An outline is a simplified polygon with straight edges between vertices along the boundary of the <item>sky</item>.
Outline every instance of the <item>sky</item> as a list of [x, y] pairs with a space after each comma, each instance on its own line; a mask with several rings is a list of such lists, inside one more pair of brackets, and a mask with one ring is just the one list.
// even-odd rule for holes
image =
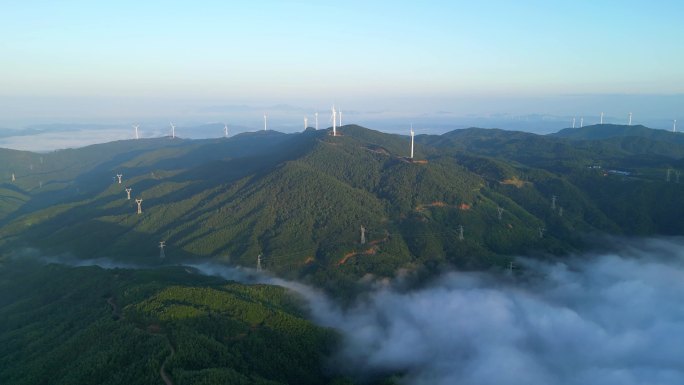
[[14, 128], [37, 123], [72, 122], [107, 123], [146, 119], [203, 122], [227, 119], [220, 107], [248, 106], [256, 109], [277, 105], [295, 106], [292, 112], [300, 119], [299, 109], [326, 110], [335, 102], [363, 121], [373, 121], [373, 117], [441, 117], [442, 121], [470, 116], [551, 114], [563, 119], [580, 114], [597, 115], [604, 110], [608, 116], [623, 119], [629, 111], [645, 118], [668, 121], [684, 115], [684, 50], [680, 49], [684, 30], [682, 1], [579, 1], [567, 2], [494, 0], [485, 2], [459, 1], [408, 2], [404, 1], [263, 1], [241, 2], [209, 1], [116, 1], [27, 1], [3, 3], [0, 26], [0, 127]]

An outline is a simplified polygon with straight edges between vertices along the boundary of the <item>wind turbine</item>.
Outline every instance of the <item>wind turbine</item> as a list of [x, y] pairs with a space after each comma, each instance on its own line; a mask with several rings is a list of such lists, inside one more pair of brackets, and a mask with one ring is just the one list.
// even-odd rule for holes
[[334, 104], [331, 109], [332, 113], [332, 117], [331, 115], [333, 126], [333, 136], [336, 136], [336, 115], [337, 113], [335, 109]]
[[227, 123], [224, 123], [224, 137], [227, 138], [228, 136], [228, 127]]
[[629, 114], [628, 125], [631, 126], [632, 124], [632, 112], [629, 112]]
[[306, 116], [304, 116], [304, 129], [306, 130], [308, 127], [308, 117]]
[[264, 120], [264, 131], [268, 130], [267, 129], [267, 115], [264, 111], [264, 116], [263, 114]]
[[139, 139], [139, 135], [138, 130], [139, 126], [138, 124], [134, 124], [133, 127], [135, 131], [135, 139]]
[[573, 117], [572, 122], [572, 128], [574, 129], [575, 127], [576, 117]]
[[171, 122], [170, 121], [170, 125], [172, 129], [172, 139], [175, 139], [175, 125]]
[[583, 128], [583, 117], [581, 117], [580, 120], [580, 128]]
[[339, 110], [339, 126], [341, 127], [343, 125], [342, 122], [342, 112], [343, 111]]
[[410, 158], [413, 159], [414, 157], [414, 135], [415, 135], [412, 124], [411, 125], [410, 133], [411, 139], [411, 145]]
[[318, 130], [318, 112], [315, 112], [315, 129]]
[[676, 132], [676, 120], [677, 119], [673, 120], [673, 132]]
[[603, 122], [604, 112], [601, 112], [600, 120], [600, 124], [603, 125]]

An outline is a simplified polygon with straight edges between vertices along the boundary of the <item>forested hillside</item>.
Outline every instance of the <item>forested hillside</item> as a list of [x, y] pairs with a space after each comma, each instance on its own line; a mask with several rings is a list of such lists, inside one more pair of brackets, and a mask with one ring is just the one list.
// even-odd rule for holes
[[335, 332], [317, 327], [304, 319], [297, 300], [280, 287], [260, 285], [243, 285], [203, 276], [182, 268], [158, 268], [153, 270], [103, 269], [96, 267], [71, 267], [30, 262], [3, 261], [0, 270], [0, 384], [162, 384], [164, 377], [176, 384], [305, 384], [350, 383], [325, 371], [325, 361], [337, 342]]
[[[339, 128], [340, 136], [332, 137], [327, 129], [286, 135], [271, 131], [243, 134], [227, 139], [197, 141], [165, 138], [123, 141], [46, 154], [2, 151], [4, 182], [0, 185], [1, 245], [4, 251], [30, 246], [50, 255], [66, 253], [81, 258], [106, 257], [152, 264], [206, 258], [255, 268], [259, 254], [263, 268], [282, 276], [303, 278], [329, 289], [350, 288], [364, 275], [393, 276], [398, 269], [429, 272], [446, 266], [462, 269], [505, 268], [514, 254], [561, 254], [586, 247], [588, 234], [684, 234], [684, 223], [676, 219], [684, 212], [679, 181], [684, 147], [675, 140], [659, 141], [645, 135], [633, 137], [594, 133], [585, 139], [476, 128], [416, 137], [416, 157], [409, 160], [409, 138], [350, 125]], [[165, 241], [165, 260], [160, 261], [159, 241]], [[142, 199], [142, 214], [137, 214], [135, 199]], [[615, 127], [606, 125], [594, 129], [615, 131]], [[127, 199], [126, 188], [131, 188], [131, 199]]]

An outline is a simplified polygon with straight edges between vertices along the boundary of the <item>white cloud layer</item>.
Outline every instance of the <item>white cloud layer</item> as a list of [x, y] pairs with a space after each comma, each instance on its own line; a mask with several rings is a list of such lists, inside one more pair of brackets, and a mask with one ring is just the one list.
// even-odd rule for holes
[[428, 288], [406, 293], [383, 289], [373, 294], [369, 300], [338, 314], [313, 314], [344, 333], [345, 346], [336, 359], [357, 374], [398, 371], [405, 373], [404, 382], [410, 384], [569, 384], [576, 385], [679, 384], [684, 384], [684, 309], [681, 305], [684, 294], [684, 254], [681, 241], [649, 240], [640, 247], [626, 249], [619, 253], [573, 259], [564, 263], [531, 263], [528, 267], [542, 276], [523, 282], [502, 283], [489, 275], [452, 273], [442, 277]]

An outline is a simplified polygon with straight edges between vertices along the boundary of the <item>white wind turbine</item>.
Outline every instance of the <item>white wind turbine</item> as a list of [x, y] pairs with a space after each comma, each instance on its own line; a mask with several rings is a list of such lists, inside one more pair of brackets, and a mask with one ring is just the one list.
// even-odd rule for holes
[[170, 124], [172, 131], [172, 139], [175, 139], [175, 126], [171, 121]]
[[139, 139], [139, 134], [138, 130], [139, 126], [138, 124], [134, 124], [133, 127], [135, 131], [135, 139]]
[[224, 137], [227, 138], [228, 136], [228, 127], [227, 123], [224, 123]]
[[413, 159], [414, 157], [414, 140], [415, 132], [414, 132], [412, 124], [411, 125], [410, 133], [411, 139], [410, 158]]
[[336, 115], [337, 113], [335, 109], [335, 108], [334, 104], [331, 109], [331, 113], [332, 113], [331, 117], [333, 125], [333, 136], [336, 136]]

